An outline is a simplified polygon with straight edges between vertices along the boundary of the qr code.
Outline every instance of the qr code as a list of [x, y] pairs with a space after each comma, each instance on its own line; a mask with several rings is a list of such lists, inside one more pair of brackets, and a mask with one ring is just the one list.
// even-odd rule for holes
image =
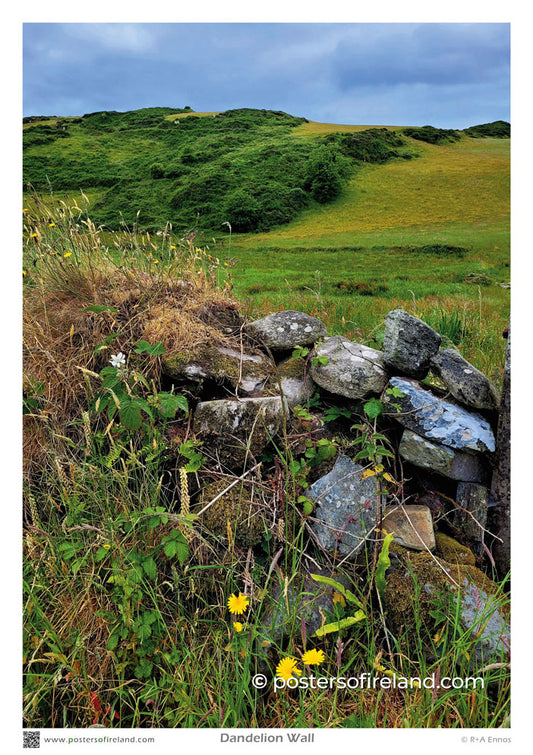
[[23, 748], [40, 748], [40, 731], [23, 731]]

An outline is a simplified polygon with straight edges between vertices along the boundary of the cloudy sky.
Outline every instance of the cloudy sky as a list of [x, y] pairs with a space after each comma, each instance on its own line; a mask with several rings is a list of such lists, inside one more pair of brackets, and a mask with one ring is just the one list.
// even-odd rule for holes
[[128, 110], [151, 106], [190, 107], [197, 111], [216, 111], [242, 107], [276, 109], [323, 122], [387, 125], [431, 125], [456, 129], [499, 119], [510, 120], [509, 88], [510, 26], [504, 23], [25, 23], [23, 29], [23, 115], [78, 115], [99, 110]]

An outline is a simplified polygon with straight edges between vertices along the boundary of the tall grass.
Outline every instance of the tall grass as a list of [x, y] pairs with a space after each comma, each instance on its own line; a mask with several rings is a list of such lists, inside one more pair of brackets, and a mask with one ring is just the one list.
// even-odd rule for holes
[[[465, 675], [475, 640], [461, 629], [457, 605], [439, 607], [447, 617], [436, 639], [414, 600], [413, 613], [418, 632], [389, 633], [372, 591], [372, 560], [339, 571], [364, 608], [365, 620], [320, 639], [307, 637], [300, 621], [284, 638], [264, 646], [264, 622], [276, 593], [301, 595], [298, 573], [329, 566], [306, 538], [306, 519], [298, 499], [303, 489], [291, 463], [303, 456], [303, 434], [288, 427], [273, 459], [263, 459], [262, 476], [255, 481], [264, 531], [259, 549], [241, 546], [236, 528], [215, 535], [191, 517], [198, 488], [215, 469], [209, 466], [209, 450], [195, 445], [185, 411], [153, 421], [147, 413], [139, 431], [124, 426], [116, 412], [98, 413], [97, 398], [102, 393], [101, 371], [118, 350], [128, 355], [129, 389], [155, 410], [162, 390], [157, 354], [136, 353], [135, 346], [147, 334], [170, 350], [213, 335], [202, 316], [207, 308], [220, 314], [238, 306], [229, 291], [235, 271], [187, 237], [179, 238], [167, 226], [160, 235], [141, 234], [137, 229], [106, 235], [84, 218], [83, 208], [35, 199], [27, 203], [25, 215], [25, 374], [24, 643], [24, 721], [26, 727], [86, 727], [97, 723], [109, 727], [496, 727], [508, 725], [509, 694], [507, 657], [483, 672], [485, 689], [433, 693], [423, 689], [355, 692], [336, 689], [263, 691], [253, 688], [252, 677], [259, 672], [273, 678], [278, 660], [289, 655], [299, 660], [305, 649], [320, 648], [326, 657], [318, 673], [345, 677], [364, 672], [410, 675]], [[466, 339], [473, 317], [484, 318], [483, 306], [453, 316], [442, 299], [426, 311], [414, 300], [417, 313], [448, 320], [450, 338]], [[286, 301], [294, 308], [313, 302], [311, 310], [329, 319], [323, 279], [315, 274], [307, 290], [289, 290]], [[379, 318], [394, 298], [377, 303], [370, 295], [354, 318], [369, 310], [366, 338], [378, 338]], [[231, 616], [227, 599], [241, 592], [249, 596], [250, 605], [242, 615]], [[333, 316], [357, 333], [350, 305], [340, 302]], [[339, 621], [348, 609], [338, 600], [335, 610]]]

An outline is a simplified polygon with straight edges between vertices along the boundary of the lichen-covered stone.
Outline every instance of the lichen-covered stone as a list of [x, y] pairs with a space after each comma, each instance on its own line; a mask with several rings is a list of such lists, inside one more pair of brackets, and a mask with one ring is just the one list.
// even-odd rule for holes
[[439, 444], [470, 453], [481, 452], [494, 452], [495, 448], [494, 434], [487, 420], [478, 414], [436, 396], [421, 386], [417, 381], [406, 378], [392, 377], [389, 385], [401, 392], [401, 396], [392, 396], [386, 392], [384, 401], [393, 417], [405, 427]]
[[314, 343], [326, 335], [327, 330], [325, 324], [317, 318], [312, 317], [305, 313], [291, 310], [287, 310], [274, 313], [248, 324], [247, 331], [250, 335], [255, 337], [268, 348], [276, 350], [285, 350]]
[[[228, 528], [231, 533], [231, 537], [237, 545], [252, 546], [259, 543], [265, 531], [265, 524], [257, 500], [254, 500], [254, 490], [250, 483], [243, 481], [226, 490], [233, 480], [226, 478], [207, 485], [202, 489], [198, 506], [198, 512], [209, 506], [199, 517], [199, 524], [206, 528], [212, 534], [225, 541], [228, 539]], [[219, 495], [221, 496], [210, 506], [207, 505]]]
[[441, 343], [441, 336], [426, 323], [401, 309], [389, 311], [385, 319], [385, 328], [383, 346], [385, 364], [393, 371], [417, 378], [422, 378], [426, 376], [429, 370], [431, 357], [438, 351]]
[[184, 352], [163, 357], [162, 366], [164, 373], [175, 380], [198, 382], [204, 379], [209, 379], [227, 382], [245, 394], [249, 395], [260, 391], [273, 371], [274, 366], [263, 352], [256, 349], [247, 348], [243, 350], [227, 345], [213, 344], [200, 346], [192, 352]]
[[324, 549], [354, 558], [375, 526], [376, 497], [377, 485], [375, 476], [362, 480], [363, 468], [344, 455], [339, 455], [332, 470], [308, 488], [306, 495], [316, 503], [316, 508], [311, 520], [311, 529]]
[[382, 528], [384, 532], [393, 534], [393, 542], [407, 549], [418, 551], [435, 549], [435, 537], [432, 518], [430, 510], [427, 506], [415, 504], [408, 504], [401, 507], [399, 506], [384, 509], [383, 513]]
[[493, 410], [497, 408], [499, 399], [495, 387], [483, 373], [478, 370], [465, 359], [455, 349], [442, 349], [431, 358], [431, 369], [444, 383], [447, 389], [456, 400], [469, 407], [482, 410]]
[[[315, 353], [317, 358], [312, 361], [311, 370], [311, 376], [318, 385], [331, 393], [350, 398], [363, 398], [371, 394], [379, 394], [386, 385], [388, 377], [384, 365], [382, 352], [349, 340], [342, 336], [333, 336], [326, 339], [316, 347]], [[326, 364], [321, 363], [321, 358], [328, 360]]]
[[448, 613], [450, 622], [454, 622], [459, 608], [460, 623], [471, 643], [467, 650], [478, 663], [486, 663], [506, 657], [510, 641], [508, 607], [497, 585], [475, 566], [450, 563], [429, 553], [410, 553], [408, 560], [396, 551], [393, 565], [386, 573], [385, 605], [388, 624], [397, 638], [415, 633], [419, 636], [421, 626], [430, 638], [440, 625], [435, 623], [435, 608], [439, 605], [439, 614], [445, 609]]
[[414, 465], [437, 473], [454, 480], [468, 481], [477, 483], [488, 480], [489, 472], [486, 465], [480, 456], [461, 452], [440, 444], [433, 442], [405, 428], [399, 445], [398, 452], [403, 459]]
[[217, 454], [222, 461], [232, 468], [241, 465], [247, 457], [257, 457], [274, 437], [278, 435], [288, 408], [279, 396], [259, 398], [245, 398], [237, 400], [218, 400], [199, 403], [194, 413], [193, 428], [195, 433], [204, 443], [204, 447]]

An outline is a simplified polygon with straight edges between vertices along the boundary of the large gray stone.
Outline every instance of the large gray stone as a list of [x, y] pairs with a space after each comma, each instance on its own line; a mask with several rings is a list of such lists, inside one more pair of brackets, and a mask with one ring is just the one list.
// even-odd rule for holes
[[314, 343], [326, 335], [327, 329], [323, 322], [302, 312], [289, 310], [272, 313], [265, 317], [250, 323], [247, 327], [247, 331], [250, 335], [254, 336], [266, 346], [275, 350], [285, 350]]
[[311, 368], [311, 376], [316, 383], [329, 392], [349, 398], [363, 398], [373, 393], [380, 394], [388, 380], [384, 365], [382, 352], [349, 340], [342, 336], [333, 336], [326, 339], [315, 348], [316, 357], [325, 357], [328, 361], [326, 365], [313, 361]]
[[199, 403], [194, 413], [193, 430], [203, 441], [205, 449], [216, 453], [225, 464], [232, 468], [243, 463], [248, 456], [257, 457], [274, 437], [279, 434], [288, 408], [279, 395], [262, 398], [246, 398], [238, 400], [218, 400]]
[[480, 456], [462, 452], [433, 442], [410, 430], [405, 429], [402, 436], [398, 451], [402, 458], [414, 465], [437, 473], [454, 480], [478, 483], [488, 480], [489, 472], [486, 465]]
[[471, 412], [458, 405], [442, 399], [422, 387], [417, 381], [393, 377], [390, 381], [390, 386], [401, 391], [402, 395], [398, 397], [385, 393], [384, 401], [393, 417], [405, 427], [437, 443], [466, 452], [495, 452], [495, 438], [489, 423], [477, 413]]
[[311, 485], [306, 495], [313, 500], [317, 505], [311, 525], [311, 529], [324, 549], [354, 558], [375, 526], [377, 482], [375, 476], [362, 480], [363, 468], [344, 455], [340, 455], [331, 471]]
[[394, 372], [418, 378], [422, 378], [426, 376], [429, 370], [431, 357], [438, 351], [441, 343], [441, 336], [426, 323], [403, 310], [399, 309], [388, 313], [385, 319], [385, 328], [383, 346], [385, 364]]
[[451, 394], [457, 401], [470, 407], [482, 410], [493, 410], [497, 408], [499, 400], [494, 386], [484, 374], [478, 370], [465, 359], [455, 349], [443, 349], [431, 358], [431, 369], [444, 383]]

